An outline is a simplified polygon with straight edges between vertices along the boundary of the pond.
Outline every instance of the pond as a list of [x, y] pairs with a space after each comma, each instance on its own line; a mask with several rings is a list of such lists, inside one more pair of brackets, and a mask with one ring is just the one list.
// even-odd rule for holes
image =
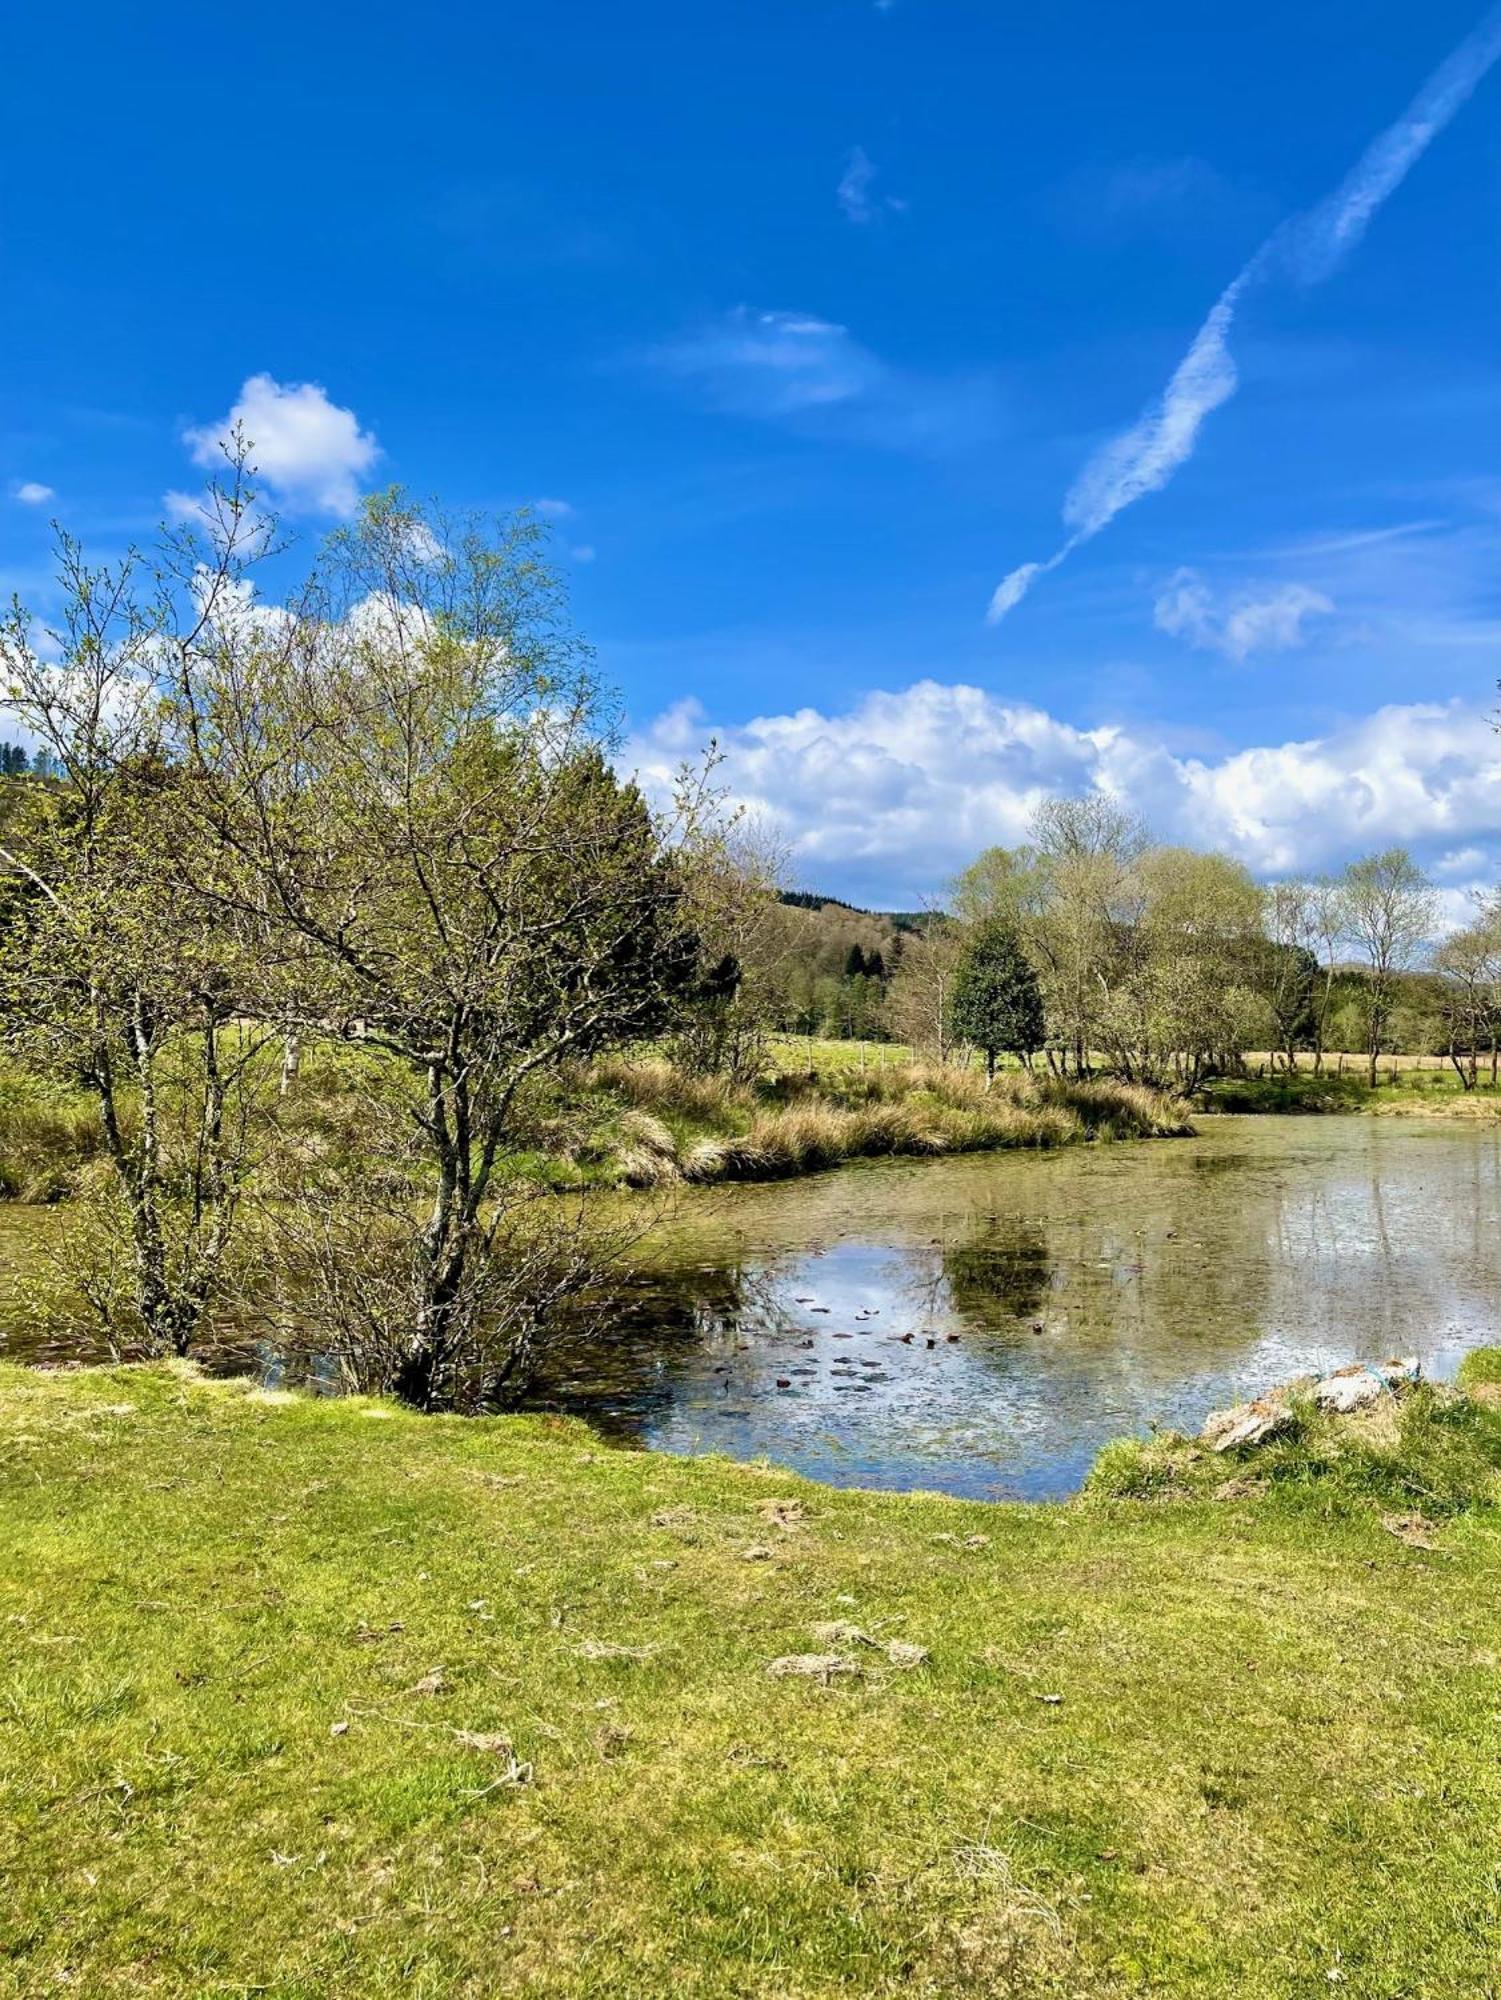
[[[1501, 1341], [1501, 1123], [1332, 1116], [1206, 1118], [1196, 1139], [852, 1165], [811, 1179], [691, 1192], [611, 1282], [603, 1336], [555, 1356], [535, 1400], [589, 1420], [613, 1441], [664, 1450], [766, 1458], [831, 1484], [941, 1491], [978, 1498], [1045, 1498], [1075, 1491], [1103, 1443], [1162, 1424], [1196, 1431], [1206, 1413], [1303, 1371], [1392, 1354], [1418, 1354], [1427, 1373], [1448, 1375], [1469, 1347]], [[0, 1208], [0, 1274], [25, 1268], [41, 1238], [66, 1228], [66, 1212]], [[21, 1327], [0, 1352], [25, 1353]]]
[[612, 1338], [562, 1365], [543, 1391], [551, 1406], [587, 1416], [612, 1437], [674, 1452], [762, 1456], [833, 1484], [941, 1491], [975, 1497], [1049, 1497], [1075, 1491], [1104, 1442], [1161, 1424], [1196, 1430], [1207, 1412], [1303, 1371], [1404, 1353], [1442, 1377], [1468, 1348], [1501, 1339], [1501, 1127], [1460, 1122], [1327, 1116], [1206, 1118], [1196, 1139], [851, 1166], [813, 1179], [692, 1194], [620, 1289]]

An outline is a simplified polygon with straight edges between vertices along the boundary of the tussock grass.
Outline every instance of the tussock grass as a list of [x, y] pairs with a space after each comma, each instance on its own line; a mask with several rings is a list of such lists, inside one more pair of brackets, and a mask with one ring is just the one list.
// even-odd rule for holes
[[696, 1182], [782, 1178], [830, 1168], [846, 1161], [894, 1155], [914, 1156], [1025, 1146], [1050, 1147], [1089, 1140], [1182, 1135], [1192, 1130], [1185, 1104], [1136, 1085], [1005, 1072], [990, 1086], [979, 1071], [924, 1065], [847, 1070], [816, 1083], [799, 1076], [776, 1075], [757, 1087], [734, 1090], [718, 1079], [687, 1079], [665, 1062], [619, 1060], [596, 1068], [591, 1081], [631, 1108], [618, 1116], [609, 1135], [615, 1177], [629, 1186], [659, 1186], [677, 1179]]
[[54, 1090], [17, 1071], [0, 1074], [0, 1198], [50, 1203], [74, 1192], [81, 1173], [102, 1149], [102, 1133], [97, 1102], [82, 1091]]
[[[610, 1184], [644, 1188], [795, 1176], [859, 1159], [1181, 1134], [1191, 1130], [1183, 1103], [1133, 1085], [1005, 1071], [989, 1085], [980, 1070], [920, 1063], [839, 1067], [819, 1076], [776, 1070], [749, 1086], [692, 1074], [649, 1052], [568, 1071], [529, 1100], [507, 1170], [548, 1185]], [[371, 1129], [380, 1124], [382, 1171], [419, 1189], [426, 1167], [393, 1065], [375, 1052], [344, 1046], [310, 1051], [289, 1094], [275, 1089], [276, 1048], [265, 1053], [268, 1077], [254, 1110], [262, 1184], [270, 1191], [293, 1179], [288, 1162], [332, 1172], [372, 1172]], [[101, 1150], [97, 1108], [81, 1093], [62, 1093], [0, 1069], [0, 1196], [47, 1201], [75, 1192], [80, 1174]]]
[[1283, 1435], [1260, 1445], [1220, 1454], [1175, 1433], [1114, 1443], [1101, 1453], [1086, 1482], [1085, 1493], [1095, 1499], [1211, 1498], [1239, 1474], [1323, 1514], [1375, 1504], [1440, 1519], [1501, 1503], [1501, 1412], [1468, 1391], [1501, 1379], [1501, 1351], [1491, 1349], [1468, 1357], [1457, 1388], [1425, 1383], [1348, 1417], [1323, 1413], [1312, 1402], [1293, 1399], [1294, 1424]]
[[[164, 1368], [38, 1374], [0, 1370], [0, 1993], [122, 1996], [265, 1992], [295, 2000], [507, 1995], [616, 2000], [952, 2000], [979, 1993], [1052, 2000], [1486, 1994], [1495, 1981], [1496, 1674], [1501, 1612], [1501, 1520], [1489, 1487], [1465, 1488], [1459, 1468], [1494, 1466], [1495, 1412], [1450, 1417], [1416, 1402], [1377, 1484], [1287, 1454], [1286, 1471], [1219, 1501], [1176, 1477], [1148, 1503], [1107, 1497], [1034, 1508], [822, 1489], [766, 1468], [607, 1451], [583, 1427], [539, 1418], [427, 1420], [379, 1403], [266, 1397]], [[855, 1670], [773, 1678], [772, 1661], [826, 1650], [834, 1628], [875, 1637], [838, 1646]], [[1421, 1491], [1432, 1547], [1400, 1539], [1383, 1516]], [[882, 1650], [898, 1638], [929, 1655], [904, 1672]]]
[[593, 1067], [590, 1080], [595, 1086], [619, 1097], [625, 1104], [660, 1117], [671, 1115], [691, 1118], [703, 1123], [725, 1122], [731, 1115], [737, 1097], [732, 1085], [720, 1076], [695, 1074], [659, 1057], [630, 1059], [619, 1057], [602, 1061]]
[[1501, 1348], [1488, 1347], [1473, 1350], [1463, 1357], [1456, 1375], [1457, 1384], [1466, 1391], [1478, 1388], [1501, 1388]]

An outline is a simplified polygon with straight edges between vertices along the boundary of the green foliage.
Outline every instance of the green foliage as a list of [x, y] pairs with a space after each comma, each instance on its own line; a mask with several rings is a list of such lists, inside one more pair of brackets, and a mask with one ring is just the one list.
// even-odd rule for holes
[[1040, 986], [1013, 929], [998, 919], [987, 919], [975, 925], [965, 943], [954, 977], [950, 1016], [955, 1036], [983, 1052], [992, 1075], [999, 1054], [1029, 1055], [1042, 1046], [1046, 1034]]
[[1501, 1385], [1501, 1347], [1486, 1347], [1473, 1350], [1462, 1358], [1456, 1376], [1457, 1385], [1466, 1389], [1477, 1387]]

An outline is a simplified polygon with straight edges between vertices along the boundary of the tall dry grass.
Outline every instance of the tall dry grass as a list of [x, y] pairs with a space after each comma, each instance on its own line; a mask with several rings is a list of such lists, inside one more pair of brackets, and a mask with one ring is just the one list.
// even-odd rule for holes
[[84, 1169], [101, 1151], [102, 1133], [97, 1106], [84, 1097], [53, 1097], [11, 1084], [0, 1090], [0, 1198], [34, 1202], [54, 1202], [73, 1192]]
[[980, 1073], [930, 1065], [885, 1068], [831, 1080], [777, 1079], [757, 1089], [735, 1089], [720, 1079], [687, 1077], [663, 1061], [615, 1061], [597, 1066], [591, 1080], [628, 1107], [615, 1122], [612, 1133], [614, 1178], [633, 1187], [781, 1178], [823, 1170], [850, 1160], [894, 1155], [917, 1156], [1031, 1146], [1045, 1148], [1086, 1141], [1182, 1135], [1192, 1130], [1184, 1103], [1138, 1085], [1008, 1073], [989, 1084]]

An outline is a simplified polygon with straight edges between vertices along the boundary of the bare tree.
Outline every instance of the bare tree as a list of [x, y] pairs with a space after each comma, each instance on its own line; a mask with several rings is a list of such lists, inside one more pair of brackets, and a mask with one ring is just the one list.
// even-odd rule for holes
[[[736, 1084], [752, 1080], [764, 1067], [768, 1035], [776, 1005], [785, 943], [777, 925], [777, 892], [785, 874], [785, 850], [773, 831], [756, 821], [723, 816], [716, 801], [706, 797], [680, 853], [685, 910], [700, 944], [701, 973], [672, 1044], [675, 1057], [691, 1070], [726, 1074]], [[694, 771], [683, 775], [689, 788], [699, 786], [702, 775]]]
[[896, 1038], [911, 1045], [916, 1052], [931, 1051], [941, 1064], [948, 1062], [951, 1051], [950, 1018], [954, 979], [964, 939], [960, 926], [931, 911], [921, 928], [906, 937], [888, 992], [887, 1019]]

